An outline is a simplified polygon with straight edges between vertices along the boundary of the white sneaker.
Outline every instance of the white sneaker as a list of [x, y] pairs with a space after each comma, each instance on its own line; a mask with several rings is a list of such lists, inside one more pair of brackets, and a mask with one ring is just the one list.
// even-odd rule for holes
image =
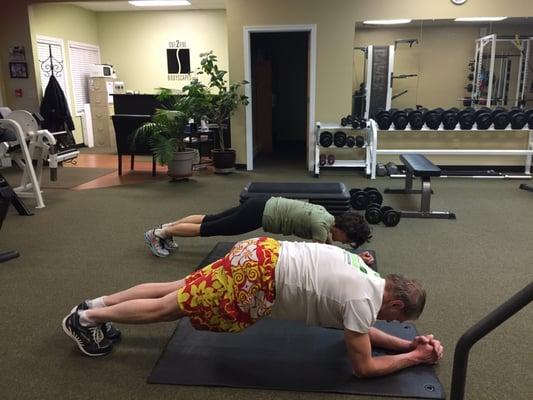
[[[163, 237], [156, 235], [160, 240], [164, 248], [169, 251], [175, 250], [179, 248], [179, 244], [174, 241], [173, 237]], [[156, 229], [162, 229], [162, 223], [155, 228]]]
[[161, 257], [166, 257], [171, 253], [163, 247], [161, 239], [155, 235], [155, 231], [156, 230], [152, 229], [144, 233], [144, 239], [147, 244], [154, 255]]

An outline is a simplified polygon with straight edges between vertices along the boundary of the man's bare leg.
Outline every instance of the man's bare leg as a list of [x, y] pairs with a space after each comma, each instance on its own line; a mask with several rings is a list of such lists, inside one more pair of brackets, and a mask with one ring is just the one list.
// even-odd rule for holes
[[128, 289], [109, 295], [103, 297], [103, 301], [106, 306], [112, 306], [127, 301], [139, 299], [147, 299], [162, 298], [168, 294], [176, 291], [184, 286], [184, 279], [172, 282], [152, 283], [146, 283], [134, 286]]
[[83, 311], [83, 318], [95, 325], [99, 325], [105, 322], [115, 322], [131, 324], [145, 324], [159, 322], [174, 321], [186, 315], [183, 312], [179, 307], [177, 301], [177, 290], [167, 294], [163, 297], [159, 298], [150, 298], [129, 300], [107, 307], [91, 309]]

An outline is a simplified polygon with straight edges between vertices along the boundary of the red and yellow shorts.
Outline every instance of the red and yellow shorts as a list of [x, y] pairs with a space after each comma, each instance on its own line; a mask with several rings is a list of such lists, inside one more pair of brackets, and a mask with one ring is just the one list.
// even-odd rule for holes
[[271, 314], [275, 296], [275, 269], [279, 255], [280, 243], [276, 240], [265, 236], [238, 242], [227, 255], [190, 275], [185, 278], [185, 286], [178, 290], [177, 301], [180, 308], [189, 316], [191, 324], [195, 329], [222, 332], [239, 332], [250, 326], [260, 319]]

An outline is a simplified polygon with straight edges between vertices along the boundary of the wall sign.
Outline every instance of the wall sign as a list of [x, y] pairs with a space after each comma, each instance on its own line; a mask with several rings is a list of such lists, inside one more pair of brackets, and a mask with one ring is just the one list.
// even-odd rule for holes
[[27, 63], [25, 62], [11, 62], [10, 61], [9, 66], [10, 77], [14, 79], [24, 79], [28, 78], [28, 74]]
[[176, 40], [169, 42], [169, 46], [166, 51], [167, 55], [167, 63], [168, 79], [169, 81], [184, 80], [190, 80], [191, 67], [190, 58], [190, 51], [185, 41]]

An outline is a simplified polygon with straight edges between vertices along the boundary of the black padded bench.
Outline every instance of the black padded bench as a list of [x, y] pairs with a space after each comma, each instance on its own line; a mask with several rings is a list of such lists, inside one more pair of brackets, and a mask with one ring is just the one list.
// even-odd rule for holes
[[292, 199], [307, 200], [311, 203], [321, 205], [329, 212], [333, 215], [342, 214], [350, 209], [350, 194], [344, 183], [336, 182], [320, 182], [316, 183], [310, 182], [250, 182], [245, 186], [240, 195], [240, 202], [242, 203], [250, 198], [269, 196], [278, 196]]
[[[421, 202], [419, 211], [401, 211], [402, 218], [429, 218], [452, 219], [456, 219], [455, 213], [436, 211], [430, 211], [430, 201], [432, 192], [431, 187], [431, 177], [440, 177], [442, 172], [440, 168], [434, 164], [424, 156], [420, 154], [401, 154], [400, 159], [405, 166], [406, 171], [405, 176], [405, 189], [385, 189], [383, 193], [396, 194], [421, 194]], [[413, 178], [418, 176], [421, 180], [421, 190], [413, 190]]]

